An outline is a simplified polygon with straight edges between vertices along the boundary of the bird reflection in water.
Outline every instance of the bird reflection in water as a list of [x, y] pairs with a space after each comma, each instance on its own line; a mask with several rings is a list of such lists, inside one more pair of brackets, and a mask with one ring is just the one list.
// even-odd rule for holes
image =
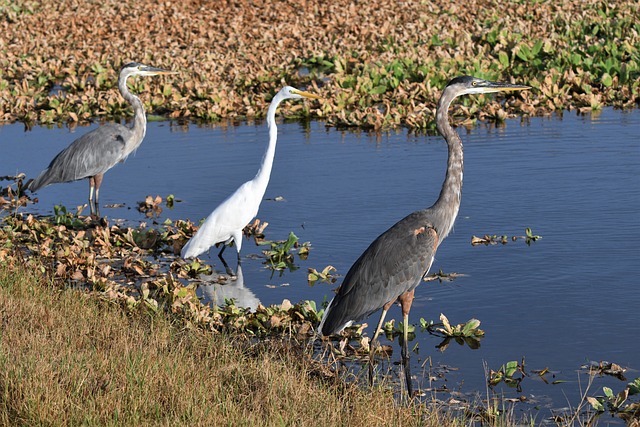
[[234, 300], [236, 306], [251, 309], [251, 311], [255, 311], [260, 303], [260, 301], [252, 291], [244, 285], [244, 278], [241, 265], [238, 265], [235, 277], [231, 275], [229, 280], [222, 284], [214, 280], [219, 276], [215, 274], [200, 277], [207, 283], [199, 286], [199, 288], [202, 292], [203, 304], [214, 304], [218, 306], [225, 306], [227, 300]]

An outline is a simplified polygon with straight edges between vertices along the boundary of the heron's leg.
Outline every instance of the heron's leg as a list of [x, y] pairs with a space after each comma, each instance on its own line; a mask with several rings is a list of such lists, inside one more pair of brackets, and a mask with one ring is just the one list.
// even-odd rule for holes
[[101, 172], [100, 174], [98, 174], [93, 177], [95, 185], [95, 213], [98, 218], [100, 217], [99, 204], [99, 190], [104, 176]]
[[383, 323], [387, 312], [393, 303], [393, 301], [383, 306], [381, 315], [379, 321], [375, 330], [374, 335], [370, 343], [369, 356], [369, 365], [368, 369], [370, 385], [373, 385], [373, 378], [374, 376], [373, 367], [375, 355], [377, 343], [377, 339], [379, 334], [382, 330]]
[[93, 203], [93, 198], [95, 185], [95, 181], [93, 176], [92, 175], [89, 179], [90, 186], [89, 203], [90, 211], [90, 215], [93, 216], [95, 215], [95, 207]]
[[410, 368], [410, 355], [408, 347], [409, 312], [414, 296], [414, 292], [413, 290], [400, 296], [399, 299], [401, 305], [403, 317], [403, 338], [401, 355], [402, 357], [402, 362], [409, 399], [413, 398], [413, 389]]

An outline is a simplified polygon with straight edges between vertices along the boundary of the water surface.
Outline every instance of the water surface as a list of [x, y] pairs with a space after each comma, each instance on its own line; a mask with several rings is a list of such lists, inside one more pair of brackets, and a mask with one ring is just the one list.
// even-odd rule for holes
[[[441, 340], [426, 333], [417, 333], [418, 349], [412, 360], [419, 387], [430, 387], [423, 363], [429, 357], [433, 366], [446, 365], [459, 369], [430, 385], [448, 389], [485, 394], [485, 365], [495, 370], [508, 361], [526, 359], [526, 369], [551, 369], [564, 383], [551, 386], [531, 377], [524, 380], [522, 393], [500, 388], [508, 396], [525, 395], [531, 402], [558, 407], [577, 404], [588, 376], [577, 371], [584, 362], [606, 360], [628, 367], [629, 381], [640, 376], [640, 329], [638, 325], [640, 258], [638, 250], [640, 201], [640, 113], [606, 109], [599, 115], [508, 120], [503, 127], [481, 125], [469, 131], [459, 128], [465, 147], [465, 168], [462, 204], [455, 228], [438, 251], [432, 270], [465, 274], [452, 282], [423, 284], [417, 289], [410, 320], [416, 325], [420, 317], [436, 320], [442, 312], [455, 324], [478, 317], [486, 334], [478, 351], [453, 344], [442, 354], [434, 348]], [[343, 275], [374, 238], [411, 211], [429, 206], [436, 200], [444, 177], [447, 149], [440, 136], [413, 135], [403, 130], [380, 135], [326, 129], [322, 123], [307, 124], [291, 123], [279, 124], [279, 142], [267, 199], [282, 196], [286, 201], [264, 200], [258, 218], [268, 222], [267, 239], [285, 239], [291, 230], [313, 246], [308, 260], [295, 272], [272, 276], [256, 258], [261, 249], [246, 241], [243, 247], [243, 288], [264, 305], [290, 301], [329, 299], [334, 285], [306, 285], [306, 268], [333, 265]], [[101, 208], [103, 216], [148, 222], [134, 207], [148, 195], [172, 195], [181, 200], [172, 211], [165, 208], [159, 220], [166, 218], [200, 220], [241, 184], [255, 175], [267, 142], [266, 124], [217, 127], [180, 126], [162, 122], [150, 123], [145, 140], [135, 155], [106, 174], [101, 191], [101, 204], [125, 204], [117, 209]], [[0, 176], [23, 172], [34, 178], [55, 154], [88, 129], [37, 128], [24, 133], [20, 125], [0, 126]], [[39, 203], [28, 210], [51, 214], [54, 203], [71, 207], [87, 202], [88, 182], [50, 186], [38, 192]], [[526, 226], [544, 238], [528, 247], [522, 240], [504, 245], [472, 247], [470, 242], [472, 235], [523, 235]], [[599, 394], [604, 384], [620, 392], [627, 383], [611, 378], [598, 378], [591, 395]], [[204, 257], [221, 270], [215, 250]], [[393, 308], [387, 318], [401, 320], [399, 309]], [[226, 252], [232, 266], [236, 266], [232, 248]], [[367, 321], [374, 326], [378, 312]]]

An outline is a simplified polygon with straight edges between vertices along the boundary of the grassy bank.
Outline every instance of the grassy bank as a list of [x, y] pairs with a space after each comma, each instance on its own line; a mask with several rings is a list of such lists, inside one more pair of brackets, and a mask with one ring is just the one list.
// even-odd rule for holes
[[455, 421], [434, 413], [428, 413], [422, 406], [398, 407], [389, 392], [380, 389], [366, 390], [344, 384], [329, 377], [320, 378], [317, 368], [306, 355], [274, 340], [252, 345], [222, 334], [211, 334], [196, 328], [185, 328], [161, 314], [131, 313], [112, 303], [105, 303], [89, 293], [56, 287], [50, 280], [19, 266], [1, 263], [0, 271], [0, 425], [311, 425], [452, 425]]

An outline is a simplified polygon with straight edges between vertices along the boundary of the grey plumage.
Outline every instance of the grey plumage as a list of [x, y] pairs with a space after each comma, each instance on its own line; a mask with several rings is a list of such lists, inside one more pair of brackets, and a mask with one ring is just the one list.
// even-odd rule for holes
[[[438, 199], [431, 207], [411, 213], [391, 227], [374, 240], [348, 271], [336, 295], [327, 308], [318, 329], [319, 334], [326, 335], [337, 333], [354, 322], [359, 322], [382, 307], [382, 313], [371, 342], [372, 347], [376, 340], [388, 309], [397, 301], [401, 303], [404, 325], [402, 356], [408, 392], [412, 395], [412, 387], [409, 370], [409, 356], [407, 343], [408, 317], [415, 289], [429, 270], [438, 247], [451, 231], [460, 207], [463, 175], [463, 148], [461, 139], [448, 121], [448, 109], [453, 99], [464, 94], [487, 93], [529, 89], [525, 86], [492, 82], [468, 76], [453, 78], [445, 88], [439, 100], [436, 113], [437, 128], [448, 144], [448, 157], [446, 175]], [[370, 378], [372, 381], [372, 369], [370, 364]]]
[[[130, 103], [134, 111], [134, 121], [131, 128], [115, 123], [109, 123], [99, 127], [81, 136], [56, 156], [45, 170], [40, 173], [38, 177], [31, 181], [28, 188], [33, 192], [51, 184], [67, 182], [90, 178], [90, 194], [89, 198], [91, 214], [99, 216], [99, 190], [104, 173], [120, 162], [124, 161], [141, 143], [146, 131], [146, 115], [142, 101], [128, 90], [127, 79], [131, 76], [148, 76], [164, 74], [175, 74], [173, 72], [133, 62], [122, 67], [119, 75], [118, 88], [124, 99]], [[93, 197], [95, 187], [95, 204]]]

